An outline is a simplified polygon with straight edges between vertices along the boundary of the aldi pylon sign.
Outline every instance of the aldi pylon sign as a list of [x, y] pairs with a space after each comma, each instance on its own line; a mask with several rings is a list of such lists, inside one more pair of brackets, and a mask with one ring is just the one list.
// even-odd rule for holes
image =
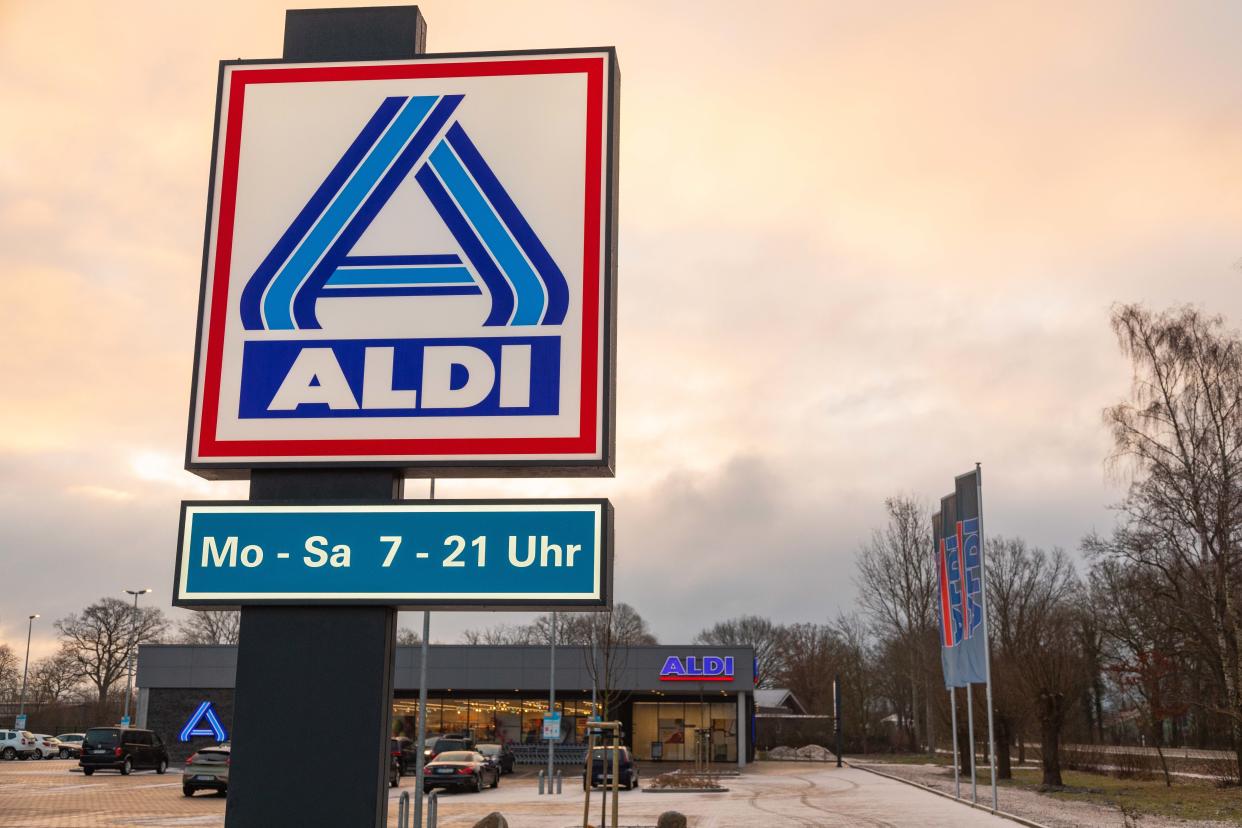
[[340, 465], [424, 468], [431, 472], [612, 474], [616, 118], [618, 73], [612, 49], [429, 56], [403, 61], [339, 63], [225, 62], [221, 68], [187, 466], [205, 476], [233, 476], [248, 468]]

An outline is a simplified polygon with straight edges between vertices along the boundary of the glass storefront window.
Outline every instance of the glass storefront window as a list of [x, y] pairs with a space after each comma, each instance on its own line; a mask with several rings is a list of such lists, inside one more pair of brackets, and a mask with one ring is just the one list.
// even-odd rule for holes
[[511, 745], [521, 743], [523, 734], [522, 725], [523, 706], [521, 700], [501, 699], [496, 701], [496, 709], [494, 715], [496, 732], [495, 737], [498, 742]]
[[633, 707], [634, 752], [638, 759], [693, 762], [695, 757], [696, 744], [714, 762], [737, 762], [736, 703], [703, 703], [695, 702], [636, 702]]

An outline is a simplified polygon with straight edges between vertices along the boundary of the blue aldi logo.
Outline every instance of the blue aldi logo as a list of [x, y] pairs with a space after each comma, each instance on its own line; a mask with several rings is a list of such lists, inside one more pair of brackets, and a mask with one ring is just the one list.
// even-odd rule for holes
[[669, 656], [660, 672], [660, 681], [710, 681], [731, 682], [734, 677], [734, 657], [701, 656], [688, 656], [683, 659], [676, 656]]
[[212, 701], [204, 700], [195, 710], [186, 721], [179, 735], [180, 742], [189, 742], [193, 737], [210, 736], [218, 743], [227, 742], [227, 734], [216, 713]]
[[506, 468], [541, 465], [576, 467], [584, 473], [611, 473], [612, 340], [615, 60], [611, 50], [486, 55], [361, 64], [227, 63], [223, 65], [188, 466], [210, 476], [231, 468], [297, 463]]

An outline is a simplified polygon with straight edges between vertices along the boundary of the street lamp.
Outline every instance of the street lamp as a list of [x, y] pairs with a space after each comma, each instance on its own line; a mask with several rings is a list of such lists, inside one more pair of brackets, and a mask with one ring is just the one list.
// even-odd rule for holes
[[18, 718], [23, 722], [19, 727], [25, 728], [24, 703], [25, 694], [27, 687], [27, 679], [30, 649], [33, 620], [42, 617], [36, 613], [28, 616], [28, 634], [25, 661], [23, 672], [22, 688], [20, 697]]
[[[128, 667], [127, 688], [124, 705], [123, 724], [130, 724], [129, 710], [134, 676], [134, 664], [137, 643], [135, 639], [131, 644], [129, 663]], [[134, 636], [136, 640], [138, 632], [137, 602], [140, 595], [149, 593], [153, 590], [147, 588], [137, 590], [123, 590], [134, 597], [133, 612]]]

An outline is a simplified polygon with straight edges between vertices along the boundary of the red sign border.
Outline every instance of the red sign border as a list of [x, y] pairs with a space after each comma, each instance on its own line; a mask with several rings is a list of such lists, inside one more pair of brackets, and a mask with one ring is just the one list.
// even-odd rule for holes
[[[206, 323], [206, 339], [200, 329], [199, 342], [206, 345], [205, 360], [197, 354], [186, 468], [196, 471], [267, 466], [350, 465], [415, 466], [440, 464], [593, 465], [608, 461], [608, 435], [599, 427], [599, 339], [603, 322], [600, 305], [601, 249], [605, 227], [601, 215], [605, 194], [600, 172], [615, 151], [604, 132], [604, 91], [616, 59], [611, 49], [597, 49], [590, 55], [557, 57], [555, 52], [542, 52], [527, 58], [518, 53], [483, 53], [469, 57], [508, 55], [509, 59], [438, 62], [428, 61], [451, 56], [427, 55], [419, 59], [390, 63], [281, 66], [281, 62], [222, 62], [221, 87], [225, 66], [236, 67], [229, 75], [229, 96], [221, 158], [219, 206], [211, 294], [213, 300], [209, 319], [199, 310], [199, 325]], [[249, 84], [456, 77], [488, 77], [539, 74], [586, 74], [587, 82], [585, 207], [584, 211], [582, 363], [579, 434], [573, 437], [539, 438], [458, 438], [304, 440], [218, 440], [216, 436], [237, 184], [239, 152], [246, 88]], [[596, 459], [525, 461], [523, 455], [596, 454]], [[197, 460], [193, 445], [194, 413], [199, 412]], [[200, 364], [204, 371], [200, 407], [198, 375]], [[299, 458], [282, 464], [280, 458]], [[322, 463], [305, 458], [324, 457]]]

